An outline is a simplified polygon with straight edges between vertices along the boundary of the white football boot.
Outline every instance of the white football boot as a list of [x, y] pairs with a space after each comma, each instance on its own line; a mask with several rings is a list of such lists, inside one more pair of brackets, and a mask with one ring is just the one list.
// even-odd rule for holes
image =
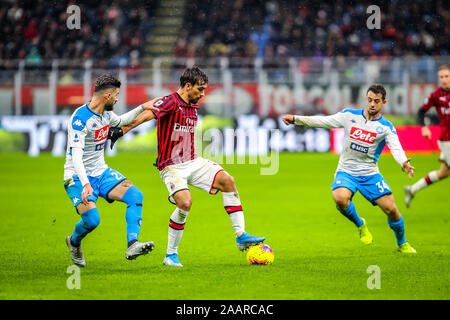
[[410, 206], [411, 201], [414, 197], [414, 195], [411, 190], [411, 186], [409, 185], [408, 185], [404, 187], [404, 191], [405, 195], [404, 199], [406, 207], [409, 208]]
[[70, 235], [66, 237], [66, 243], [70, 251], [71, 258], [74, 264], [80, 267], [85, 267], [86, 265], [84, 257], [82, 252], [81, 245], [78, 247], [72, 245], [71, 242], [71, 235]]
[[129, 247], [126, 252], [126, 259], [131, 260], [135, 260], [138, 256], [147, 254], [151, 252], [154, 248], [155, 246], [153, 242], [149, 241], [150, 242], [146, 242], [140, 243], [142, 242], [136, 242]]

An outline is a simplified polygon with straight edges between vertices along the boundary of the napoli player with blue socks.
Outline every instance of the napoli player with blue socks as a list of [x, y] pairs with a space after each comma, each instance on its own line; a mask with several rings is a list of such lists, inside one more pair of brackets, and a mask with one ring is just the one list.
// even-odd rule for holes
[[343, 148], [332, 186], [332, 194], [338, 210], [341, 214], [355, 225], [359, 232], [360, 240], [365, 244], [373, 243], [373, 236], [369, 231], [365, 219], [360, 217], [352, 200], [355, 193], [359, 191], [363, 196], [375, 206], [379, 206], [388, 217], [387, 224], [394, 233], [399, 253], [417, 253], [406, 240], [405, 233], [404, 220], [396, 205], [391, 189], [379, 171], [377, 164], [382, 151], [387, 144], [393, 156], [410, 179], [414, 174], [415, 169], [409, 162], [401, 145], [393, 125], [381, 115], [381, 110], [386, 101], [386, 89], [381, 85], [371, 85], [366, 92], [367, 106], [363, 109], [344, 109], [336, 114], [329, 116], [303, 116], [285, 115], [282, 119], [286, 125], [293, 124], [313, 127], [334, 128], [344, 128], [345, 135]]
[[129, 123], [145, 110], [158, 110], [152, 104], [161, 99], [155, 99], [143, 104], [120, 116], [116, 115], [112, 110], [119, 94], [120, 82], [111, 75], [105, 74], [97, 78], [92, 100], [75, 110], [68, 125], [68, 137], [66, 157], [66, 162], [64, 166], [64, 187], [75, 208], [81, 219], [75, 226], [72, 234], [66, 237], [66, 241], [73, 263], [82, 267], [87, 266], [81, 247], [82, 240], [100, 225], [100, 215], [95, 203], [99, 196], [109, 202], [120, 201], [126, 204], [125, 220], [127, 225], [127, 248], [125, 256], [129, 261], [153, 251], [154, 245], [153, 241], [143, 242], [138, 241], [142, 220], [142, 213], [144, 196], [142, 192], [119, 172], [108, 167], [104, 159], [104, 151], [110, 126], [114, 127]]

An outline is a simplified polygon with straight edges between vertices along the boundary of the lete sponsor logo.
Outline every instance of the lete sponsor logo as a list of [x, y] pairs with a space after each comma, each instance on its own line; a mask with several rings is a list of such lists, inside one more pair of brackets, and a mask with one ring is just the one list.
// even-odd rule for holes
[[108, 134], [109, 125], [107, 125], [102, 128], [95, 131], [95, 138], [94, 142], [99, 142], [105, 140], [107, 138]]
[[372, 132], [361, 129], [360, 128], [352, 127], [350, 133], [350, 138], [363, 142], [371, 144], [373, 144], [377, 136], [377, 133]]

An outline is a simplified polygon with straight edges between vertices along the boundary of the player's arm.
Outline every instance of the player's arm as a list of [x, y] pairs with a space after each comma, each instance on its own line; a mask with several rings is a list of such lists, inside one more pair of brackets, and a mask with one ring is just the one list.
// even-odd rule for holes
[[135, 119], [143, 112], [147, 110], [154, 111], [159, 111], [159, 109], [153, 105], [158, 101], [162, 99], [160, 98], [156, 98], [154, 99], [149, 101], [143, 104], [142, 104], [126, 113], [122, 114], [123, 115], [117, 116], [115, 113], [111, 112], [111, 118], [110, 123], [111, 127], [117, 127], [126, 126], [132, 122]]
[[331, 128], [335, 128], [342, 127], [343, 115], [342, 113], [338, 113], [333, 115], [327, 116], [307, 116], [291, 115], [289, 114], [282, 117], [283, 122], [287, 125], [293, 124], [297, 125], [301, 125], [311, 127]]
[[403, 171], [407, 174], [410, 180], [414, 176], [414, 172], [415, 168], [410, 164], [411, 158], [407, 158], [407, 157], [403, 149], [396, 133], [394, 129], [391, 130], [390, 129], [386, 137], [386, 141], [389, 148], [394, 158], [397, 162], [401, 166]]
[[85, 144], [85, 138], [87, 134], [87, 130], [85, 121], [81, 118], [76, 116], [72, 119], [72, 123], [69, 123], [68, 132], [68, 147], [70, 148], [72, 157], [72, 162], [74, 166], [75, 173], [79, 178], [83, 187], [82, 196], [82, 201], [86, 206], [88, 204], [87, 200], [87, 196], [92, 195], [93, 191], [88, 179], [83, 161], [83, 156]]
[[80, 180], [83, 187], [82, 196], [82, 200], [85, 205], [88, 205], [87, 196], [88, 196], [92, 195], [93, 191], [93, 190], [88, 179], [83, 161], [83, 155], [84, 151], [82, 148], [76, 147], [72, 147], [72, 161], [74, 166], [75, 172], [78, 176]]
[[422, 136], [426, 138], [427, 139], [431, 139], [431, 132], [429, 128], [425, 124], [425, 116], [426, 112], [434, 106], [435, 106], [435, 102], [434, 98], [433, 93], [426, 99], [425, 99], [424, 103], [419, 109], [417, 113], [418, 122], [422, 127]]
[[[159, 112], [158, 108], [154, 106], [155, 103], [161, 100], [161, 98], [157, 98], [147, 102], [128, 112], [120, 116], [116, 116], [112, 112], [111, 126], [108, 132], [108, 137], [111, 141], [111, 149], [112, 149], [116, 141], [121, 137], [127, 132], [136, 127], [144, 122], [151, 120], [155, 118], [155, 112]], [[116, 118], [112, 118], [115, 116]]]

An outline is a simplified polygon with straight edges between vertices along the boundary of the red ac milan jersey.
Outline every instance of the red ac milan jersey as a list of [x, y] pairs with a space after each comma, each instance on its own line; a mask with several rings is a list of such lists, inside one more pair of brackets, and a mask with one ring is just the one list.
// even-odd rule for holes
[[169, 165], [185, 162], [196, 158], [194, 146], [194, 132], [197, 122], [198, 104], [186, 103], [176, 92], [166, 96], [159, 102], [154, 105], [159, 108], [159, 112], [154, 112], [157, 119], [158, 156], [156, 162], [156, 166], [160, 171]]
[[430, 94], [431, 95], [427, 98], [422, 106], [423, 109], [428, 110], [435, 106], [440, 119], [440, 135], [439, 140], [444, 141], [450, 141], [450, 91], [447, 91], [441, 88], [439, 89]]

